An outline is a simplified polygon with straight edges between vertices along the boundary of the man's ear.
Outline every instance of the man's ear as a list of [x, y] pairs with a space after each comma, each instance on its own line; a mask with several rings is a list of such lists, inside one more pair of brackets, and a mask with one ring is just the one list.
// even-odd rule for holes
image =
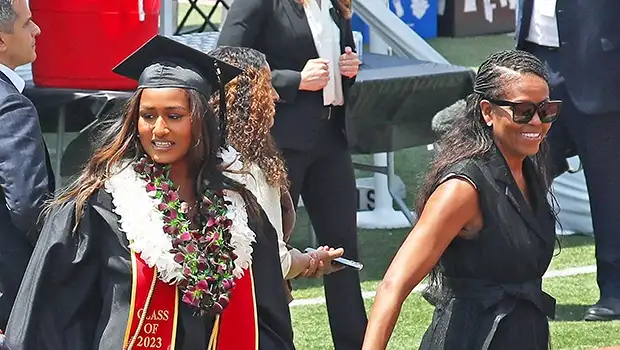
[[4, 32], [0, 31], [0, 52], [6, 52], [7, 48], [6, 40], [8, 35], [11, 35]]

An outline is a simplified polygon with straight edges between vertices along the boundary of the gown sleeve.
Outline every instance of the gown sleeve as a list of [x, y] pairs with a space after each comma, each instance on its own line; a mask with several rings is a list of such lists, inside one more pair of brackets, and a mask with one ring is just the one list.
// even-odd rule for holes
[[72, 232], [74, 225], [75, 202], [71, 201], [52, 210], [46, 221], [22, 282], [6, 330], [6, 344], [10, 350], [64, 350], [91, 349], [93, 345], [93, 337], [101, 311], [101, 298], [97, 286], [100, 267], [98, 260], [96, 225], [92, 225], [91, 219], [93, 208], [87, 204], [84, 215], [77, 230]]
[[259, 349], [270, 349], [289, 350], [294, 349], [292, 328], [290, 312], [280, 265], [278, 250], [278, 237], [276, 231], [269, 222], [265, 212], [261, 210], [261, 219], [250, 218], [249, 223], [251, 229], [257, 233], [257, 241], [254, 246], [252, 265], [258, 321]]

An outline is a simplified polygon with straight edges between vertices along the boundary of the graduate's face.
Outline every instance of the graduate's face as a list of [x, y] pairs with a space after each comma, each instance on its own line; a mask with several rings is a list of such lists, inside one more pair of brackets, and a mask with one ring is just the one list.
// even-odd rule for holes
[[190, 148], [192, 137], [192, 121], [189, 97], [183, 89], [175, 88], [147, 88], [142, 91], [139, 105], [138, 130], [140, 141], [146, 153], [156, 162], [162, 164], [175, 164], [182, 163], [187, 164], [186, 159]]

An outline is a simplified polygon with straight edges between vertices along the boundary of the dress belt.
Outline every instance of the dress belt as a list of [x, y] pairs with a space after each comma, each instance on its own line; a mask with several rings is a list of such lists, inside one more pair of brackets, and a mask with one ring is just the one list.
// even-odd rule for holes
[[486, 280], [443, 277], [442, 294], [443, 298], [472, 299], [476, 301], [485, 311], [496, 305], [494, 322], [484, 342], [482, 349], [487, 350], [491, 343], [499, 324], [506, 316], [512, 312], [518, 299], [529, 301], [543, 314], [550, 318], [555, 318], [555, 310], [556, 300], [542, 290], [542, 280], [541, 278], [520, 283], [510, 284], [501, 284]]

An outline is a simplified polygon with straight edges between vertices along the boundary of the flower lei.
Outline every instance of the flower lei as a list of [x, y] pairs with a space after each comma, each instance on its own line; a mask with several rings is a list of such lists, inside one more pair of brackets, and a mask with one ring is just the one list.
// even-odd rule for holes
[[237, 256], [231, 243], [231, 232], [232, 220], [226, 216], [230, 202], [225, 201], [223, 194], [206, 189], [198, 203], [198, 215], [201, 229], [192, 229], [188, 204], [180, 201], [177, 189], [169, 178], [170, 166], [156, 165], [149, 157], [144, 157], [132, 167], [139, 178], [145, 181], [147, 194], [152, 198], [158, 200], [157, 209], [163, 216], [163, 230], [172, 239], [172, 249], [169, 253], [174, 254], [174, 261], [182, 266], [182, 278], [177, 280], [177, 285], [183, 295], [182, 301], [196, 308], [199, 315], [213, 315], [221, 313], [229, 303], [231, 291], [235, 285], [233, 273]]

